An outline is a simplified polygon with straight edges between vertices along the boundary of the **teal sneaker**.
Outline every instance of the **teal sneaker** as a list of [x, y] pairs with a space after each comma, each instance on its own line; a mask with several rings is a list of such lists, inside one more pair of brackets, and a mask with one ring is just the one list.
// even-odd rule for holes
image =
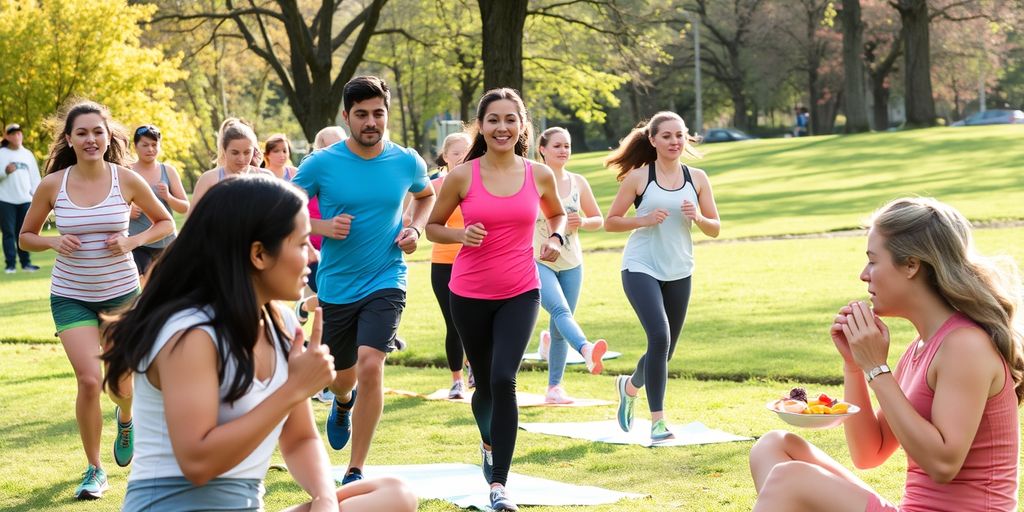
[[621, 429], [626, 432], [630, 431], [633, 425], [634, 419], [634, 408], [637, 397], [633, 396], [629, 396], [626, 392], [626, 387], [630, 377], [626, 375], [621, 375], [616, 378], [616, 386], [619, 398], [619, 404], [617, 414], [618, 423]]
[[81, 500], [93, 500], [101, 498], [104, 491], [109, 489], [107, 477], [104, 470], [93, 465], [89, 465], [83, 474], [83, 481], [77, 488], [75, 492], [75, 498]]
[[351, 436], [351, 410], [357, 397], [357, 389], [351, 390], [351, 399], [346, 403], [341, 403], [339, 396], [335, 395], [331, 409], [326, 422], [325, 430], [328, 438], [329, 444], [334, 450], [341, 450], [346, 446]]
[[132, 419], [127, 423], [120, 423], [119, 406], [115, 411], [116, 433], [113, 450], [114, 459], [118, 466], [123, 467], [127, 467], [131, 462], [133, 458], [134, 446], [134, 428]]
[[652, 424], [651, 433], [651, 439], [652, 443], [657, 443], [673, 439], [675, 438], [674, 434], [668, 429], [665, 419], [660, 419]]

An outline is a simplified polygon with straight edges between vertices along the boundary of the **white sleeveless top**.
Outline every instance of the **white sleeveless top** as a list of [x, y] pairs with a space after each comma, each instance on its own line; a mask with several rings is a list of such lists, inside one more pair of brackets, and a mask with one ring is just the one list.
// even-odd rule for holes
[[[564, 237], [565, 241], [558, 259], [554, 262], [540, 261], [540, 249], [550, 236], [547, 219], [539, 211], [534, 236], [534, 255], [538, 262], [557, 272], [571, 269], [582, 265], [582, 251], [578, 234], [578, 230], [566, 230]], [[560, 197], [561, 204], [566, 214], [581, 212], [580, 193], [576, 184], [576, 179], [572, 174], [567, 172], [570, 176], [570, 189], [568, 197]]]
[[[152, 385], [145, 373], [167, 342], [177, 334], [189, 328], [208, 321], [213, 310], [192, 308], [172, 314], [159, 333], [151, 351], [133, 375], [134, 395], [133, 407], [135, 431], [134, 457], [128, 481], [184, 476], [174, 455], [166, 421], [162, 392]], [[219, 391], [220, 400], [217, 423], [221, 425], [239, 418], [253, 409], [283, 385], [288, 377], [287, 353], [282, 350], [276, 333], [271, 329], [276, 358], [274, 372], [268, 380], [262, 382], [254, 378], [250, 390], [231, 405], [223, 401], [236, 370], [236, 363], [230, 359], [225, 362], [224, 378]], [[217, 478], [264, 479], [286, 417], [274, 429], [249, 456]], [[293, 312], [278, 306], [286, 332], [293, 332], [298, 324]], [[210, 325], [197, 326], [216, 342], [218, 336]]]
[[668, 217], [660, 224], [635, 229], [629, 236], [623, 255], [622, 269], [649, 275], [660, 281], [674, 281], [688, 277], [692, 274], [694, 267], [692, 238], [690, 232], [692, 221], [682, 214], [681, 207], [685, 200], [698, 206], [698, 197], [688, 168], [683, 165], [684, 183], [679, 189], [666, 190], [657, 183], [654, 165], [650, 165], [647, 186], [636, 207], [636, 216], [640, 217], [649, 214], [659, 207], [669, 211]]
[[131, 254], [114, 255], [106, 245], [106, 240], [110, 235], [120, 233], [126, 236], [130, 219], [130, 208], [121, 193], [116, 166], [110, 162], [111, 187], [107, 197], [99, 203], [90, 207], [77, 206], [69, 197], [66, 187], [71, 167], [65, 169], [61, 184], [54, 206], [57, 228], [60, 235], [75, 235], [82, 245], [69, 256], [57, 255], [51, 277], [51, 295], [92, 302], [100, 302], [121, 296], [139, 288], [139, 278], [136, 266]]

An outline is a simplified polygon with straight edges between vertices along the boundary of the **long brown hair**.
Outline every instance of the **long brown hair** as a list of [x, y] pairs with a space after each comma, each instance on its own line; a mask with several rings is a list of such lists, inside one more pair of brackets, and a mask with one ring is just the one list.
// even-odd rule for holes
[[886, 247], [891, 252], [894, 264], [903, 265], [912, 257], [919, 259], [933, 290], [953, 308], [965, 315], [984, 329], [999, 353], [1009, 366], [1019, 405], [1024, 399], [1024, 337], [1016, 315], [1020, 302], [1021, 281], [1015, 264], [1010, 259], [997, 266], [992, 259], [980, 256], [974, 251], [970, 222], [952, 207], [931, 198], [902, 198], [890, 202], [875, 214], [872, 222], [873, 228], [886, 239]]
[[251, 126], [247, 121], [237, 118], [231, 117], [223, 121], [218, 132], [217, 143], [217, 157], [214, 165], [224, 165], [224, 158], [227, 147], [231, 141], [241, 139], [248, 139], [252, 144], [254, 149], [254, 153], [259, 150], [259, 145], [255, 134]]
[[527, 155], [532, 134], [532, 128], [525, 105], [517, 92], [510, 88], [496, 88], [488, 91], [482, 96], [478, 104], [473, 132], [473, 142], [463, 162], [468, 162], [485, 154], [487, 150], [487, 145], [481, 130], [482, 123], [488, 107], [491, 103], [501, 100], [509, 100], [516, 104], [518, 116], [523, 126], [514, 147], [515, 154], [523, 157]]
[[123, 166], [129, 165], [129, 140], [123, 127], [113, 120], [108, 109], [104, 106], [98, 103], [90, 101], [78, 101], [71, 104], [64, 114], [49, 121], [54, 127], [53, 141], [50, 147], [45, 166], [45, 174], [49, 174], [77, 164], [77, 157], [73, 147], [67, 142], [67, 136], [71, 134], [76, 117], [87, 114], [96, 114], [101, 116], [109, 136], [108, 146], [103, 157], [104, 161]]
[[[657, 151], [651, 143], [650, 138], [657, 134], [660, 125], [667, 121], [678, 121], [683, 124], [683, 131], [687, 132], [685, 121], [676, 113], [669, 111], [661, 111], [652, 116], [650, 120], [641, 122], [621, 141], [619, 146], [604, 161], [605, 166], [617, 172], [616, 179], [621, 182], [631, 170], [645, 166], [657, 160]], [[703, 157], [693, 146], [700, 140], [687, 133], [683, 151], [697, 158]]]

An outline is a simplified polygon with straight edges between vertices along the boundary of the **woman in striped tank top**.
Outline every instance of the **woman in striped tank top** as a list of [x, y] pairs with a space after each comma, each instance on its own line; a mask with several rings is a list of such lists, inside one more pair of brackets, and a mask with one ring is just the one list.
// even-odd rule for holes
[[[658, 442], [674, 438], [665, 421], [663, 405], [667, 381], [667, 369], [685, 320], [690, 295], [694, 258], [690, 230], [694, 224], [707, 236], [718, 237], [721, 226], [709, 179], [703, 170], [687, 167], [680, 163], [683, 153], [699, 156], [692, 146], [694, 141], [681, 117], [672, 112], [659, 112], [647, 123], [633, 130], [604, 162], [617, 173], [621, 185], [607, 216], [605, 227], [608, 232], [632, 231], [623, 252], [622, 275], [623, 288], [643, 327], [647, 338], [647, 352], [640, 359], [632, 376], [618, 376], [616, 383], [619, 399], [618, 420], [620, 428], [628, 432], [633, 426], [633, 410], [640, 387], [645, 388], [651, 414], [651, 441]], [[630, 205], [635, 206], [635, 216], [625, 217]]]
[[248, 173], [260, 173], [273, 176], [272, 172], [251, 165], [254, 154], [258, 148], [258, 142], [255, 134], [250, 126], [238, 118], [228, 118], [222, 124], [218, 133], [217, 144], [217, 167], [203, 173], [194, 186], [190, 212], [212, 186], [228, 177]]
[[[750, 452], [750, 467], [758, 497], [754, 511], [788, 510], [842, 512], [1010, 512], [1018, 510], [1020, 430], [1018, 411], [1024, 395], [1024, 339], [1016, 313], [1021, 304], [1021, 282], [1015, 265], [1009, 260], [999, 267], [974, 252], [970, 223], [954, 208], [929, 198], [904, 198], [890, 202], [875, 214], [867, 240], [867, 263], [859, 277], [866, 283], [871, 303], [855, 300], [840, 309], [830, 329], [832, 340], [843, 359], [845, 400], [862, 409], [843, 424], [853, 465], [863, 469], [878, 467], [902, 447], [907, 455], [906, 483], [899, 507], [878, 496], [869, 486], [827, 454], [793, 433], [774, 431], [762, 436]], [[905, 318], [918, 332], [891, 372], [889, 366], [890, 337], [882, 316]], [[879, 407], [872, 407], [871, 394], [875, 395]]]
[[[107, 109], [90, 101], [74, 105], [68, 112], [51, 148], [46, 168], [47, 175], [41, 182], [26, 218], [20, 237], [21, 246], [29, 251], [55, 250], [58, 254], [53, 268], [50, 302], [57, 333], [75, 372], [78, 385], [76, 417], [89, 465], [75, 495], [79, 499], [97, 499], [108, 486], [99, 456], [102, 419], [99, 400], [101, 371], [97, 354], [101, 343], [100, 314], [131, 304], [139, 288], [139, 276], [130, 252], [135, 248], [160, 239], [174, 232], [174, 223], [149, 186], [139, 175], [124, 166], [127, 159], [127, 138], [111, 120]], [[118, 406], [114, 459], [122, 467], [131, 462], [133, 450], [130, 380], [126, 380], [120, 396], [111, 394], [111, 398]], [[137, 204], [153, 225], [137, 235], [127, 236], [131, 203]], [[44, 236], [39, 232], [51, 210], [55, 213], [59, 236]]]

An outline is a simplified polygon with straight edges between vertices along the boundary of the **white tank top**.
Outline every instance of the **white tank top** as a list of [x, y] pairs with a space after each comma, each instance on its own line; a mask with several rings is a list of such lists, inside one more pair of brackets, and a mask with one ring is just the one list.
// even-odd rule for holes
[[[538, 262], [558, 272], [578, 267], [582, 264], [582, 251], [578, 234], [578, 230], [566, 230], [564, 237], [565, 241], [558, 259], [554, 262], [544, 262], [539, 259], [541, 246], [547, 241], [550, 236], [547, 219], [539, 212], [534, 235], [534, 255]], [[580, 193], [576, 184], [575, 176], [567, 172], [570, 177], [570, 189], [568, 197], [560, 197], [561, 204], [566, 214], [581, 212]]]
[[75, 235], [82, 245], [69, 256], [57, 255], [51, 277], [51, 295], [92, 302], [100, 302], [121, 296], [139, 288], [139, 278], [136, 266], [131, 254], [114, 255], [106, 245], [106, 239], [113, 234], [127, 234], [130, 218], [130, 208], [121, 193], [116, 166], [110, 163], [111, 185], [108, 195], [99, 203], [90, 207], [77, 206], [69, 197], [66, 187], [71, 168], [65, 169], [61, 184], [54, 206], [57, 228], [60, 235]]
[[[206, 332], [217, 343], [216, 333], [210, 325], [197, 326], [210, 320], [212, 310], [192, 308], [172, 315], [161, 330], [150, 352], [133, 375], [134, 386], [133, 419], [135, 430], [134, 456], [129, 481], [184, 476], [173, 451], [164, 412], [164, 402], [162, 392], [153, 386], [145, 373], [166, 343], [178, 333], [193, 326]], [[221, 425], [245, 415], [280, 388], [288, 378], [287, 353], [282, 350], [277, 336], [271, 328], [276, 357], [274, 372], [270, 378], [262, 382], [254, 377], [251, 389], [231, 405], [224, 400], [237, 367], [233, 359], [225, 361], [224, 377], [219, 392], [220, 400], [217, 423]], [[217, 478], [264, 479], [286, 417], [274, 429], [243, 461]], [[286, 332], [293, 332], [299, 323], [288, 308], [278, 307]]]
[[681, 207], [685, 200], [698, 206], [698, 197], [688, 168], [683, 165], [684, 183], [679, 189], [666, 190], [657, 183], [655, 170], [653, 162], [649, 168], [649, 175], [647, 187], [636, 205], [636, 216], [640, 217], [649, 214], [659, 207], [669, 211], [668, 217], [660, 224], [635, 229], [629, 236], [623, 255], [622, 270], [647, 274], [660, 281], [673, 281], [689, 277], [694, 270], [693, 249], [690, 229], [693, 222], [682, 214]]

